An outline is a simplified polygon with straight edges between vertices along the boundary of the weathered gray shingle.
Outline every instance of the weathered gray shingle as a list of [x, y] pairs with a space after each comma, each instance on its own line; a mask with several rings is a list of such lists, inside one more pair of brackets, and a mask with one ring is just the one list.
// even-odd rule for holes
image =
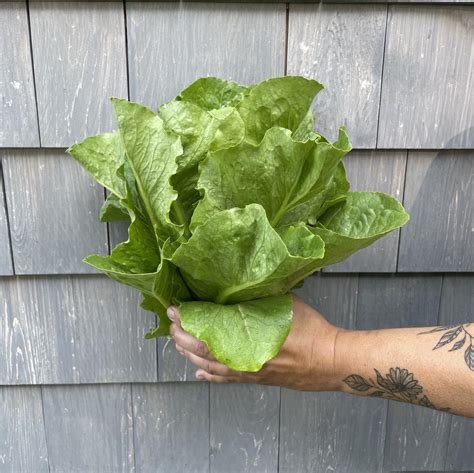
[[209, 386], [202, 382], [181, 384], [176, 383], [156, 384], [145, 384], [132, 385], [136, 469], [137, 473], [162, 473], [181, 472], [200, 473], [209, 471]]
[[0, 440], [0, 472], [23, 472], [49, 473], [46, 439], [43, 418], [41, 388], [37, 387], [23, 386], [25, 387], [0, 387], [0, 394]]
[[8, 224], [6, 212], [4, 191], [3, 186], [3, 174], [2, 165], [0, 159], [0, 276], [13, 274], [13, 268], [11, 254], [10, 240]]
[[98, 220], [99, 210], [104, 200], [103, 189], [93, 181], [81, 166], [61, 150], [14, 150], [0, 151], [2, 159], [14, 262], [16, 274], [50, 274], [91, 273], [95, 270], [81, 261], [85, 256], [92, 253], [107, 254], [107, 227]]
[[186, 86], [199, 77], [215, 75], [245, 83], [251, 83], [284, 73], [285, 61], [285, 4], [268, 4], [192, 3], [181, 9], [178, 3], [141, 3], [129, 2], [127, 7], [129, 59], [130, 69], [130, 94], [132, 99], [154, 107], [171, 99]]
[[124, 18], [122, 2], [35, 2], [30, 4], [32, 42], [40, 128], [43, 147], [66, 147], [76, 141], [80, 141], [86, 136], [109, 130], [114, 126], [113, 112], [109, 100], [110, 96], [127, 97], [127, 83]]
[[50, 470], [54, 472], [85, 472], [92, 473], [113, 472], [122, 473], [133, 471], [134, 458], [133, 453], [133, 428], [131, 394], [131, 388], [129, 384], [115, 385], [56, 386], [43, 386], [43, 404]]
[[412, 218], [401, 231], [398, 270], [403, 272], [416, 271], [420, 272], [453, 271], [474, 271], [474, 153], [470, 151], [449, 151], [415, 152], [409, 151], [408, 156], [404, 201], [405, 206]]
[[103, 383], [137, 381], [153, 382], [157, 380], [156, 351], [156, 341], [143, 340], [144, 332], [155, 325], [154, 314], [139, 309], [139, 293], [101, 276], [24, 277], [0, 278], [0, 306], [3, 312], [0, 327], [0, 340], [4, 341], [0, 346], [0, 384]]
[[0, 9], [0, 143], [0, 147], [18, 147], [39, 146], [39, 140], [31, 55], [26, 4], [25, 2], [0, 2]]
[[322, 5], [291, 5], [289, 20], [288, 74], [298, 74], [313, 78], [322, 82], [326, 88], [318, 94], [313, 107], [315, 118], [315, 128], [333, 140], [337, 138], [337, 130], [339, 126], [346, 125], [349, 136], [354, 147], [363, 148], [375, 148], [376, 139], [387, 7], [382, 5]]
[[396, 5], [389, 7], [382, 89], [379, 130], [377, 146], [383, 148], [412, 148], [416, 149], [457, 148], [474, 148], [474, 95], [472, 91], [472, 64], [474, 57], [472, 32], [474, 28], [474, 11], [471, 7]]
[[280, 394], [280, 388], [272, 386], [245, 385], [210, 385], [210, 471], [215, 473], [222, 472], [248, 472], [253, 471], [278, 472]]

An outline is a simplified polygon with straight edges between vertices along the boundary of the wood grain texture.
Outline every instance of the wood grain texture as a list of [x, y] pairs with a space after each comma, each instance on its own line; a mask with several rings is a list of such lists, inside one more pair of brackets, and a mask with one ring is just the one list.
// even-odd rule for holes
[[0, 142], [0, 147], [20, 147], [39, 146], [39, 139], [31, 53], [26, 6], [26, 2], [0, 2]]
[[106, 226], [98, 221], [99, 210], [104, 198], [103, 189], [97, 184], [92, 179], [79, 164], [59, 150], [9, 150], [3, 156], [3, 166], [14, 261], [16, 274], [48, 274], [93, 273], [93, 269], [81, 260], [90, 253], [108, 254]]
[[332, 324], [349, 329], [355, 328], [358, 290], [358, 275], [345, 275], [322, 273], [318, 273], [305, 280], [303, 287], [294, 291], [299, 296], [308, 304], [322, 314]]
[[474, 153], [470, 151], [447, 151], [427, 152], [409, 152], [408, 157], [404, 204], [411, 217], [410, 221], [401, 231], [398, 270], [402, 272], [425, 271], [435, 272], [440, 271], [474, 271], [474, 234], [473, 230], [474, 214]]
[[280, 407], [280, 389], [276, 387], [252, 385], [214, 385], [210, 384], [210, 473], [278, 472], [279, 419]]
[[[436, 326], [441, 294], [442, 276], [432, 275], [379, 275], [375, 276], [361, 275], [359, 279], [359, 294], [357, 312], [357, 329], [365, 329]], [[388, 407], [384, 456], [384, 467], [386, 471], [402, 469], [407, 470], [434, 470], [443, 468], [448, 433], [450, 415], [429, 409], [397, 402], [389, 402]], [[375, 367], [383, 372], [392, 366], [388, 357], [386, 366]], [[410, 369], [409, 365], [400, 367]]]
[[[344, 159], [348, 178], [351, 184], [351, 190], [362, 191], [377, 191], [384, 192], [402, 201], [404, 184], [407, 151], [381, 151], [375, 151], [353, 151]], [[369, 247], [356, 253], [347, 260], [324, 269], [324, 272], [396, 272], [399, 237], [399, 229], [387, 235]]]
[[0, 360], [0, 384], [34, 384], [79, 382], [78, 373], [75, 368], [75, 358], [78, 353], [78, 346], [74, 342], [77, 331], [70, 280], [66, 278], [23, 278], [0, 278], [0, 305], [3, 314], [0, 329]]
[[49, 386], [43, 387], [43, 403], [50, 472], [86, 472], [90, 473], [117, 472], [132, 472], [134, 463], [133, 444], [133, 423], [130, 384], [116, 385]]
[[0, 276], [9, 275], [13, 275], [13, 268], [11, 255], [11, 251], [9, 229], [6, 212], [5, 199], [3, 184], [3, 173], [1, 159], [0, 162]]
[[[459, 323], [474, 323], [474, 275], [469, 274], [444, 275], [439, 316], [439, 325], [449, 325]], [[474, 469], [474, 451], [472, 448], [472, 440], [474, 437], [474, 423], [472, 419], [453, 416], [451, 420], [451, 425], [445, 465], [444, 466], [445, 471], [458, 470]], [[449, 354], [449, 356], [456, 356], [460, 358], [459, 362], [463, 363], [462, 350]]]
[[154, 316], [138, 308], [138, 293], [102, 276], [83, 277], [20, 277], [0, 279], [0, 305], [4, 314], [0, 330], [0, 339], [5, 341], [0, 346], [0, 359], [5, 360], [0, 366], [0, 384], [104, 383], [138, 381], [148, 382], [157, 380], [156, 356], [156, 342], [143, 340], [144, 332], [154, 324]]
[[385, 423], [385, 400], [350, 397], [342, 393], [316, 393], [298, 392], [282, 389], [282, 404], [280, 438], [280, 473], [306, 472], [319, 473], [333, 471], [340, 473], [354, 473], [381, 472]]
[[334, 141], [337, 137], [338, 126], [345, 125], [354, 148], [375, 148], [376, 142], [377, 125], [387, 7], [383, 5], [336, 5], [318, 4], [316, 5], [291, 5], [289, 20], [288, 73], [302, 75], [316, 79], [325, 85], [325, 89], [318, 94], [313, 105], [315, 120], [315, 128]]
[[127, 82], [123, 2], [35, 2], [30, 3], [31, 30], [40, 127], [43, 147], [65, 147], [87, 136], [110, 130], [115, 126], [109, 96], [127, 97]]
[[[138, 292], [103, 276], [72, 277], [72, 286], [74, 306], [74, 316], [76, 320], [76, 340], [71, 337], [71, 342], [77, 343], [78, 347], [75, 359], [80, 383], [137, 382], [152, 382], [157, 381], [156, 340], [145, 340], [144, 335], [155, 323], [155, 315], [139, 308], [141, 297]], [[63, 316], [63, 314], [56, 314], [56, 318]]]
[[154, 108], [173, 97], [193, 81], [202, 76], [214, 75], [244, 83], [251, 83], [284, 73], [286, 8], [284, 4], [251, 4], [185, 3], [181, 6], [177, 3], [145, 3], [131, 2], [127, 4], [128, 38], [130, 74], [130, 99], [145, 103]]
[[385, 328], [412, 327], [417, 326], [423, 327], [436, 325], [441, 294], [442, 275], [393, 275], [359, 275], [359, 293], [357, 309], [357, 319], [356, 328], [365, 330]]
[[426, 149], [447, 148], [474, 148], [474, 95], [472, 91], [472, 63], [474, 59], [474, 39], [472, 33], [474, 26], [474, 10], [467, 6], [438, 6], [392, 5], [389, 9], [377, 148], [422, 148]]
[[167, 473], [174, 472], [201, 473], [209, 471], [209, 387], [207, 383], [201, 382], [183, 384], [179, 383], [137, 384], [132, 385], [133, 397], [133, 406], [135, 457], [136, 473]]
[[157, 341], [158, 374], [158, 380], [161, 382], [184, 381], [196, 381], [195, 374], [197, 368], [195, 367], [176, 351], [174, 342], [171, 338], [165, 337], [159, 337]]
[[0, 392], [0, 438], [0, 473], [32, 472], [39, 473], [48, 473], [48, 458], [42, 408], [41, 387], [1, 387]]
[[[350, 396], [340, 393], [306, 393], [282, 389], [280, 429], [280, 472], [308, 471], [315, 472], [336, 471], [340, 473], [380, 472], [382, 467], [385, 424], [385, 401]], [[306, 302], [323, 314], [331, 323], [349, 329], [355, 327], [359, 279], [359, 275], [340, 275], [324, 273], [307, 279], [303, 288], [296, 291]], [[360, 430], [363, 425], [364, 435], [354, 435]]]

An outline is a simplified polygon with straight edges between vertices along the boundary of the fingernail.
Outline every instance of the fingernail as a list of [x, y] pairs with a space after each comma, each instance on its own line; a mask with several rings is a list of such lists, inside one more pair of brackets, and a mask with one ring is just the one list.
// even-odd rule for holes
[[173, 322], [176, 321], [177, 317], [177, 310], [178, 310], [176, 306], [169, 306], [167, 310], [167, 314], [168, 316]]
[[175, 345], [176, 349], [178, 352], [179, 353], [182, 355], [183, 355], [184, 351], [182, 347], [180, 345], [176, 344]]
[[196, 375], [195, 375], [198, 380], [202, 380], [205, 379], [202, 373], [198, 372], [196, 372]]

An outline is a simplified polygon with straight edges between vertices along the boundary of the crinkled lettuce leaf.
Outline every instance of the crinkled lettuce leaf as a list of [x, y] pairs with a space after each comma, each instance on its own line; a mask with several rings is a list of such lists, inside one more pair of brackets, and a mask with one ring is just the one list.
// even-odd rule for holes
[[322, 239], [303, 226], [290, 226], [276, 230], [272, 227], [262, 206], [258, 204], [251, 204], [242, 209], [235, 208], [219, 212], [202, 225], [198, 227], [189, 240], [178, 248], [173, 255], [171, 261], [179, 268], [192, 291], [201, 299], [226, 304], [274, 295], [282, 295], [295, 285], [292, 275], [311, 261], [319, 261], [324, 255], [324, 245]]
[[299, 126], [306, 116], [313, 100], [317, 93], [323, 89], [323, 85], [317, 81], [298, 76], [287, 76], [269, 79], [253, 86], [251, 90], [243, 97], [237, 108], [245, 124], [246, 132], [246, 140], [257, 145], [263, 138], [267, 130], [275, 126], [286, 128], [292, 132], [297, 130]]
[[119, 198], [124, 197], [126, 191], [124, 182], [117, 174], [118, 169], [123, 165], [125, 152], [118, 133], [106, 133], [86, 138], [82, 143], [75, 144], [68, 148], [67, 152], [72, 156], [102, 185]]
[[[309, 209], [306, 209], [307, 202], [312, 200], [326, 190], [332, 179], [343, 156], [350, 151], [351, 146], [344, 128], [340, 129], [338, 141], [334, 144], [310, 140], [300, 142], [293, 140], [290, 130], [279, 127], [273, 127], [267, 131], [262, 141], [257, 145], [245, 142], [231, 148], [212, 152], [202, 164], [198, 187], [204, 195], [194, 211], [190, 227], [194, 229], [220, 210], [236, 207], [243, 207], [251, 203], [257, 203], [263, 206], [273, 228], [281, 224], [297, 223], [302, 215], [298, 208], [304, 205], [306, 213], [314, 213], [316, 201]], [[320, 201], [318, 208], [322, 206], [325, 201]]]
[[386, 234], [406, 224], [409, 219], [409, 215], [398, 200], [381, 192], [350, 192], [343, 201], [329, 208], [321, 217], [312, 231], [323, 239], [325, 243], [325, 254], [322, 260], [322, 267], [334, 264], [345, 259], [357, 251], [368, 246]]
[[204, 110], [210, 111], [230, 106], [234, 106], [241, 101], [244, 95], [249, 91], [251, 87], [241, 85], [234, 81], [229, 81], [215, 77], [200, 78], [195, 81], [178, 95], [177, 99], [194, 104]]
[[177, 193], [170, 184], [170, 179], [177, 169], [176, 158], [182, 154], [182, 146], [179, 136], [164, 127], [163, 120], [154, 113], [147, 107], [121, 99], [113, 98], [112, 102], [119, 128], [119, 132], [125, 151], [126, 158], [134, 177], [138, 191], [154, 230], [160, 242], [164, 243], [169, 238], [176, 241], [183, 232], [183, 225], [175, 224], [170, 218], [171, 203], [177, 199]]

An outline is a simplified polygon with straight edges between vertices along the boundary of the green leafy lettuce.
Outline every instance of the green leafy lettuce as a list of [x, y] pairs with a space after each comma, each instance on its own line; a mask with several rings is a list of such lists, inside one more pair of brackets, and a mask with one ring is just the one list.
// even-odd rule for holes
[[129, 221], [128, 239], [115, 247], [109, 256], [90, 255], [85, 261], [115, 280], [139, 290], [143, 296], [142, 307], [157, 314], [157, 326], [147, 333], [146, 338], [168, 335], [170, 322], [165, 309], [172, 304], [180, 305], [183, 328], [206, 343], [215, 357], [233, 369], [245, 371], [256, 371], [279, 351], [290, 330], [293, 309], [290, 291], [307, 277], [323, 267], [339, 262], [407, 222], [408, 215], [396, 199], [379, 192], [350, 192], [342, 159], [352, 149], [345, 128], [341, 126], [337, 141], [332, 143], [315, 130], [311, 105], [315, 96], [324, 87], [319, 82], [298, 76], [274, 78], [247, 86], [213, 77], [198, 79], [171, 101], [161, 105], [156, 113], [144, 106], [121, 99], [112, 99], [119, 131], [90, 137], [67, 150], [109, 192], [100, 213], [101, 221]]

